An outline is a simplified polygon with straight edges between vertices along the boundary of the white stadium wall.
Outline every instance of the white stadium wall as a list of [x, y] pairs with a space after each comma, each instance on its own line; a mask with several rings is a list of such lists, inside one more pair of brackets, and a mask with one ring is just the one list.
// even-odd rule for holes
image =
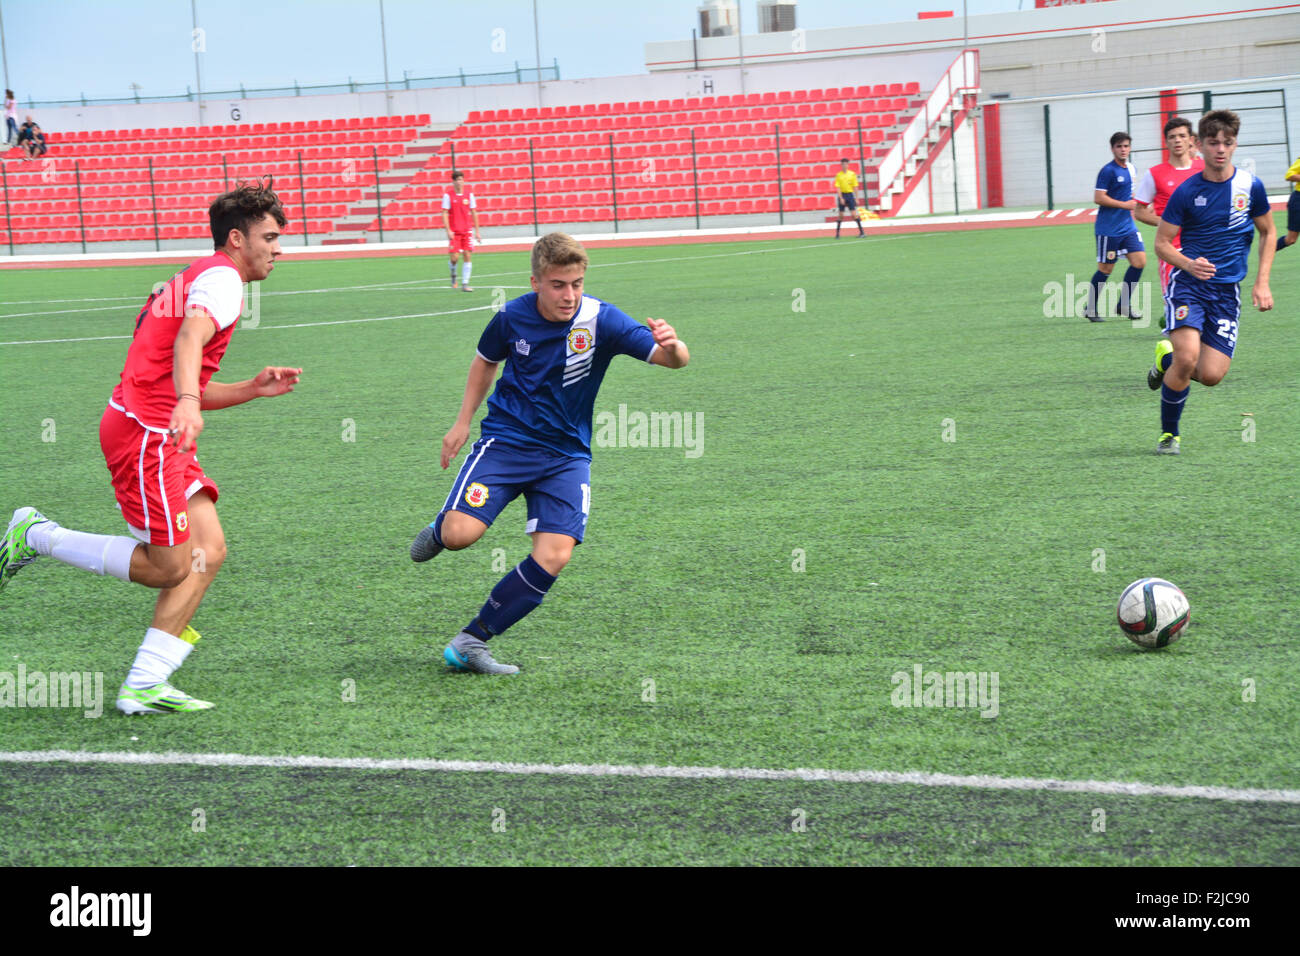
[[[1112, 158], [1108, 144], [1111, 133], [1125, 129], [1134, 137], [1134, 149], [1150, 149], [1158, 145], [1160, 122], [1154, 115], [1128, 122], [1127, 97], [1148, 96], [1152, 93], [1113, 93], [1084, 96], [999, 102], [1004, 207], [1047, 206], [1047, 153], [1044, 132], [1044, 103], [1050, 107], [1052, 188], [1054, 207], [1092, 205], [1097, 171]], [[1240, 110], [1243, 126], [1237, 164], [1254, 169], [1274, 196], [1289, 188], [1283, 178], [1286, 169], [1300, 151], [1300, 75], [1280, 80], [1265, 78], [1230, 84], [1194, 84], [1178, 88], [1181, 94], [1210, 90], [1215, 108], [1230, 108], [1247, 101], [1243, 94], [1254, 89], [1282, 90], [1287, 104], [1287, 128], [1282, 125], [1280, 111]], [[1153, 153], [1134, 154], [1139, 170], [1152, 166]], [[1201, 111], [1184, 107], [1179, 111], [1195, 123]], [[1289, 146], [1254, 147], [1249, 144], [1267, 142], [1289, 142]]]
[[205, 100], [202, 112], [196, 102], [78, 106], [40, 109], [36, 118], [47, 131], [66, 131], [263, 123], [390, 115], [429, 114], [434, 126], [454, 126], [464, 121], [469, 111], [735, 94], [795, 89], [854, 86], [916, 79], [923, 87], [936, 81], [956, 55], [953, 51], [923, 52], [863, 59], [760, 65], [744, 71], [730, 70], [648, 74], [523, 84], [469, 86], [348, 94]]
[[977, 139], [973, 125], [965, 121], [958, 129], [954, 140], [947, 141], [938, 153], [928, 171], [917, 177], [915, 187], [896, 215], [902, 216], [965, 213], [973, 212], [982, 205], [979, 186], [979, 158], [976, 147]]

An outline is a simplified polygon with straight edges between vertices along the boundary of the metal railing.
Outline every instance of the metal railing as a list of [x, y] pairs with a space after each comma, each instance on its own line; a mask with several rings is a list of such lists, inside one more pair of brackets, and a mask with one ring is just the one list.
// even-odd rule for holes
[[[462, 68], [452, 74], [422, 77], [405, 76], [400, 80], [372, 82], [358, 82], [349, 78], [346, 83], [303, 85], [295, 81], [291, 86], [250, 88], [240, 85], [237, 89], [219, 90], [202, 90], [202, 100], [237, 99], [379, 92], [501, 84], [516, 84], [557, 81], [561, 78], [558, 60], [554, 60], [551, 66], [523, 67], [516, 60], [513, 70], [467, 74]], [[54, 107], [189, 102], [197, 101], [201, 96], [188, 86], [184, 94], [142, 95], [138, 92], [127, 97], [88, 97], [83, 93], [79, 98], [55, 100], [36, 100], [32, 98], [17, 101], [20, 109], [31, 110], [47, 107]]]

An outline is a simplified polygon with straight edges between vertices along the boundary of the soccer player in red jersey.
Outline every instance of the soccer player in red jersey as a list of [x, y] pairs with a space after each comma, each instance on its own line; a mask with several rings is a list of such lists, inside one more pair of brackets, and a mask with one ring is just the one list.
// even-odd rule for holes
[[457, 288], [456, 266], [461, 252], [465, 256], [460, 286], [466, 292], [474, 291], [469, 284], [472, 271], [471, 264], [473, 241], [482, 242], [473, 191], [465, 189], [463, 173], [453, 170], [452, 179], [453, 186], [445, 191], [442, 200], [443, 226], [447, 233], [449, 248], [451, 286], [453, 290]]
[[100, 440], [118, 503], [133, 537], [90, 534], [65, 528], [30, 507], [17, 508], [0, 544], [0, 587], [37, 556], [49, 556], [78, 568], [160, 589], [152, 622], [117, 699], [117, 709], [127, 714], [204, 710], [214, 706], [174, 689], [168, 681], [200, 637], [188, 624], [226, 557], [225, 537], [215, 507], [219, 489], [196, 460], [196, 440], [204, 427], [203, 412], [290, 392], [299, 381], [301, 368], [267, 367], [250, 380], [231, 384], [213, 381], [243, 307], [243, 284], [268, 277], [281, 250], [278, 239], [287, 219], [270, 185], [244, 185], [217, 198], [208, 209], [215, 253], [194, 263], [157, 288], [137, 315], [124, 370], [100, 422]]
[[[1159, 227], [1160, 218], [1174, 190], [1193, 174], [1204, 169], [1204, 160], [1195, 154], [1195, 140], [1191, 122], [1184, 117], [1173, 117], [1164, 125], [1163, 132], [1169, 155], [1169, 162], [1157, 164], [1147, 171], [1134, 193], [1134, 198], [1138, 203], [1133, 215], [1141, 222]], [[1166, 261], [1160, 260], [1159, 272], [1163, 294], [1173, 267]], [[1181, 248], [1181, 239], [1179, 235], [1174, 240], [1174, 248]]]

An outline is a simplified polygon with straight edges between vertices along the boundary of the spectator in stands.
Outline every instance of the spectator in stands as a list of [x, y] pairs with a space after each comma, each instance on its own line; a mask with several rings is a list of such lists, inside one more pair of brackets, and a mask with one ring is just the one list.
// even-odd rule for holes
[[5, 141], [6, 145], [16, 145], [18, 136], [16, 101], [15, 96], [12, 90], [6, 89], [5, 93], [4, 106], [6, 122], [6, 136]]
[[25, 160], [29, 161], [48, 152], [45, 137], [38, 124], [35, 123], [29, 115], [19, 131], [18, 141], [25, 154]]
[[857, 225], [860, 237], [865, 235], [862, 224], [856, 213], [857, 206], [856, 193], [858, 186], [857, 174], [849, 168], [849, 159], [843, 158], [841, 162], [841, 169], [836, 175], [834, 180], [837, 199], [836, 239], [839, 239], [844, 213], [846, 209]]
[[471, 259], [474, 241], [482, 242], [476, 208], [476, 202], [472, 190], [465, 190], [464, 173], [453, 169], [451, 176], [453, 186], [446, 190], [442, 198], [443, 226], [448, 236], [451, 284], [453, 291], [457, 288], [456, 267], [459, 255], [463, 251], [464, 257], [460, 287], [463, 291], [472, 292], [473, 288], [469, 285], [472, 269]]

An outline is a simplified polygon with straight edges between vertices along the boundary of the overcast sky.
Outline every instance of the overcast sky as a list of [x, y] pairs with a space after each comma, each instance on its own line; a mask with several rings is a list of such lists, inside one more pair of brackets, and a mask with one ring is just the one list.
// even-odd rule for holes
[[[23, 100], [130, 96], [132, 83], [140, 84], [142, 96], [177, 94], [196, 84], [190, 0], [1, 0], [7, 84]], [[385, 75], [378, 0], [193, 0], [206, 49], [200, 58], [203, 89], [213, 91], [253, 87], [382, 81]], [[535, 63], [533, 0], [382, 0], [390, 79], [400, 81], [404, 70], [415, 76], [497, 71]], [[542, 64], [557, 60], [562, 79], [643, 73], [645, 42], [690, 38], [700, 0], [536, 0]], [[808, 29], [913, 20], [918, 10], [962, 10], [961, 2], [914, 0], [798, 0], [798, 26]], [[969, 15], [1033, 7], [1033, 0], [968, 0]], [[748, 34], [756, 21], [756, 0], [740, 0], [741, 18]]]

